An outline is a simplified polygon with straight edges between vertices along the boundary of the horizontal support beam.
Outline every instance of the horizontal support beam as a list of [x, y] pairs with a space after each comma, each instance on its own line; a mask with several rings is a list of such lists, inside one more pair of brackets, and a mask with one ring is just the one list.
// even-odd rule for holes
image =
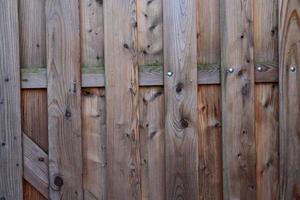
[[[33, 68], [27, 67], [21, 69], [21, 80], [22, 88], [47, 88], [47, 71], [45, 67], [37, 68]], [[163, 86], [163, 69], [162, 65], [143, 65], [139, 67], [139, 74], [140, 86]], [[105, 83], [104, 71], [104, 67], [82, 67], [82, 87], [104, 87]], [[198, 84], [220, 84], [220, 64], [198, 64]], [[255, 78], [257, 83], [278, 82], [278, 69], [277, 64], [273, 63], [256, 63]]]
[[44, 197], [48, 199], [49, 186], [48, 167], [48, 155], [35, 143], [24, 133], [23, 134], [23, 146], [24, 168], [24, 177], [26, 181], [27, 181], [41, 193]]

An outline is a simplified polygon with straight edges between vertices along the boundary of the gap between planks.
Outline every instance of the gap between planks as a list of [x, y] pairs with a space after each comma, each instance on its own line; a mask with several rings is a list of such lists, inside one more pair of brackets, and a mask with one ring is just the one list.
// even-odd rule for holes
[[[35, 68], [25, 67], [27, 68], [21, 68], [21, 80], [22, 88], [26, 89], [43, 88], [47, 88], [47, 73], [45, 67]], [[140, 86], [163, 86], [163, 69], [162, 65], [143, 65], [139, 67], [139, 82]], [[105, 83], [104, 68], [103, 66], [101, 67], [82, 67], [82, 87], [86, 88], [91, 87], [104, 87]], [[198, 64], [198, 85], [213, 84], [220, 84], [220, 64]], [[256, 69], [260, 67], [262, 71], [255, 70], [255, 77], [257, 83], [274, 83], [278, 82], [278, 64], [274, 63], [256, 63], [255, 66]]]

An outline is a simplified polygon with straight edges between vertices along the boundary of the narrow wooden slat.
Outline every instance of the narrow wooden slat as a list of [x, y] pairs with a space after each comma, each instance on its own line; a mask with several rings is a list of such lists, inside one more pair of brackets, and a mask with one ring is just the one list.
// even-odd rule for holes
[[231, 0], [221, 1], [221, 63], [222, 93], [222, 115], [223, 159], [223, 175], [224, 199], [235, 199], [252, 200], [256, 199], [256, 173], [255, 135], [254, 92], [254, 75], [253, 52], [253, 27], [252, 23], [253, 19], [253, 2], [248, 0], [247, 1]]
[[[278, 150], [279, 152], [278, 123], [278, 84], [267, 84], [265, 83], [256, 85], [255, 94], [255, 123], [256, 145], [257, 162], [256, 164], [257, 200], [274, 199], [274, 200], [279, 199], [278, 184], [279, 178], [278, 174], [279, 162]], [[258, 0], [254, 0], [254, 23], [253, 21], [254, 29], [254, 58], [255, 62], [264, 63], [272, 63], [277, 66], [278, 60], [278, 1], [268, 0], [262, 1]], [[265, 65], [256, 66], [256, 79], [259, 76], [264, 74]], [[261, 67], [262, 71], [260, 72], [258, 67]], [[278, 74], [278, 69], [274, 73]]]
[[104, 16], [105, 56], [106, 110], [107, 138], [107, 158], [108, 164], [107, 168], [108, 178], [107, 182], [108, 192], [108, 199], [129, 199], [136, 200], [141, 198], [140, 166], [139, 137], [139, 125], [138, 96], [139, 92], [138, 83], [137, 42], [136, 1], [128, 0], [115, 0], [113, 1], [104, 1]]
[[[21, 69], [21, 78], [22, 88], [25, 82], [26, 88], [46, 88], [41, 86], [46, 86], [47, 81], [46, 78], [46, 37], [45, 4], [45, 0], [26, 0], [24, 1], [19, 1], [20, 25], [20, 47], [21, 63], [20, 61]], [[32, 139], [46, 151], [48, 150], [47, 119], [47, 90], [22, 90], [22, 131], [27, 133], [30, 138]], [[31, 184], [24, 180], [24, 200], [43, 200], [45, 199]]]
[[185, 199], [194, 200], [199, 199], [198, 170], [198, 152], [197, 113], [197, 63], [196, 28], [196, 2], [193, 0], [180, 1], [166, 0], [163, 3], [164, 55], [164, 74], [165, 108], [165, 127], [166, 181], [166, 200], [177, 199]]
[[199, 130], [199, 178], [200, 200], [221, 200], [223, 196], [222, 189], [222, 150], [221, 123], [221, 95], [220, 86], [214, 85], [208, 86], [198, 86], [198, 116], [199, 122], [198, 121]]
[[23, 167], [22, 158], [22, 137], [21, 133], [20, 88], [19, 51], [18, 12], [18, 0], [12, 0], [10, 1], [2, 0], [0, 2], [0, 38], [1, 36], [0, 45], [0, 145], [0, 178], [1, 176], [0, 185], [0, 199], [13, 200], [22, 200], [23, 198], [22, 165]]
[[162, 111], [164, 110], [164, 103], [163, 88], [159, 87], [151, 88], [146, 87], [141, 89], [140, 94], [140, 124], [141, 158], [142, 199], [145, 200], [165, 200], [165, 170], [164, 141], [164, 115]]
[[300, 18], [300, 2], [297, 0], [279, 0], [279, 63], [280, 106], [280, 199], [284, 200], [293, 199], [300, 199], [300, 122], [300, 66]]
[[[198, 87], [198, 111], [199, 155], [199, 194], [201, 200], [221, 200], [223, 196], [222, 185], [222, 147], [221, 143], [222, 139], [221, 132], [221, 91], [219, 85], [202, 85]], [[220, 0], [198, 0], [197, 3], [197, 62], [202, 64], [198, 64], [198, 82], [211, 84], [220, 83], [220, 60], [220, 20], [219, 16], [220, 12]]]
[[78, 1], [70, 0], [54, 0], [50, 1], [46, 1], [47, 55], [48, 85], [48, 121], [49, 143], [49, 174], [50, 188], [49, 195], [51, 199], [83, 199], [82, 182], [82, 165], [81, 112], [80, 69], [80, 49], [79, 26], [79, 8]]
[[[84, 199], [89, 200], [106, 199], [106, 147], [105, 113], [104, 89], [87, 89], [82, 92], [82, 113], [83, 157], [83, 169]], [[81, 21], [81, 58], [82, 78], [82, 82], [85, 86], [89, 87], [101, 84], [104, 85], [104, 32], [103, 9], [103, 2], [96, 0], [85, 0], [80, 1]]]
[[49, 188], [48, 165], [48, 155], [35, 143], [25, 134], [23, 132], [23, 146], [24, 152], [23, 150], [24, 168], [24, 178], [31, 184], [46, 198], [48, 198], [49, 191], [48, 186]]
[[90, 197], [93, 197], [96, 199], [106, 199], [106, 165], [107, 167], [106, 158], [106, 135], [105, 112], [105, 100], [104, 89], [94, 89], [86, 89], [82, 91], [82, 114], [83, 148], [84, 170], [83, 174], [84, 188], [84, 199], [94, 199]]

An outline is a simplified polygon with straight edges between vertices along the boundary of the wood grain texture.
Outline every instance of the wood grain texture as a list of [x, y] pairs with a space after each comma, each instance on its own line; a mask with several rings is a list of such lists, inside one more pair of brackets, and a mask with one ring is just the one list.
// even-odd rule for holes
[[[177, 199], [185, 199], [194, 200], [199, 199], [198, 170], [198, 152], [197, 111], [197, 63], [196, 28], [196, 2], [193, 0], [181, 1], [165, 0], [163, 3], [164, 51], [164, 69], [165, 113], [165, 127], [166, 181], [166, 200]], [[169, 71], [172, 75], [168, 76]]]
[[222, 182], [222, 148], [221, 125], [221, 93], [220, 86], [214, 85], [209, 86], [198, 86], [198, 122], [199, 130], [198, 128], [199, 136], [199, 186], [200, 192], [199, 192], [201, 200], [214, 200], [223, 199]]
[[[274, 200], [279, 199], [278, 185], [279, 177], [279, 160], [278, 151], [279, 153], [278, 122], [279, 113], [278, 106], [278, 84], [257, 84], [255, 87], [255, 122], [256, 144], [257, 163], [256, 164], [257, 199], [260, 200], [270, 199]], [[270, 0], [262, 1], [258, 0], [254, 0], [254, 20], [253, 24], [254, 28], [254, 59], [256, 63], [272, 63], [277, 66], [278, 64], [278, 1]], [[264, 70], [260, 71], [256, 65], [256, 78], [264, 73], [265, 66], [259, 66]], [[278, 67], [275, 68], [274, 73], [278, 73]]]
[[94, 89], [86, 89], [82, 91], [82, 114], [83, 148], [83, 153], [84, 169], [83, 173], [84, 191], [84, 199], [88, 200], [93, 199], [98, 200], [102, 200], [107, 199], [106, 188], [106, 170], [107, 165], [106, 156], [106, 139], [105, 98], [104, 89]]
[[148, 1], [150, 0], [141, 0], [137, 2], [137, 6], [138, 38], [138, 63], [143, 64], [148, 66], [155, 65], [162, 65], [163, 61], [163, 17], [162, 0]]
[[164, 108], [164, 103], [163, 88], [159, 87], [147, 88], [149, 87], [145, 87], [140, 89], [140, 127], [141, 169], [141, 180], [142, 200], [165, 200], [165, 156], [164, 145], [165, 147], [164, 138], [165, 138], [164, 131], [164, 116], [163, 112]]
[[104, 20], [105, 52], [106, 108], [107, 140], [107, 158], [108, 164], [107, 168], [108, 178], [107, 182], [108, 192], [108, 199], [114, 200], [126, 198], [136, 200], [141, 198], [140, 162], [139, 131], [139, 107], [138, 103], [139, 93], [138, 82], [139, 84], [138, 74], [137, 51], [137, 27], [136, 0], [116, 0], [114, 1], [104, 1]]
[[[221, 59], [222, 97], [222, 126], [223, 130], [222, 134], [223, 140], [223, 175], [224, 199], [236, 199], [251, 200], [256, 199], [256, 163], [255, 140], [255, 126], [254, 97], [255, 93], [254, 86], [253, 42], [253, 2], [249, 0], [242, 1], [238, 0], [225, 0], [221, 2]], [[234, 71], [232, 73], [228, 72], [231, 67]]]
[[262, 200], [266, 199], [270, 199], [274, 200], [279, 199], [278, 180], [279, 180], [278, 171], [279, 164], [278, 147], [278, 86], [275, 84], [261, 84], [256, 86], [256, 91], [255, 89], [256, 97], [255, 107], [256, 115], [255, 114], [256, 123], [255, 127], [256, 133], [256, 142], [257, 162], [256, 167], [257, 189], [257, 199]]
[[18, 0], [12, 0], [10, 1], [2, 0], [0, 2], [0, 35], [1, 39], [0, 44], [0, 145], [0, 178], [1, 176], [0, 185], [0, 199], [13, 200], [22, 200], [23, 198], [22, 168], [23, 164], [22, 157], [22, 146], [21, 123], [20, 94], [20, 81], [19, 44], [18, 11]]
[[[33, 186], [46, 198], [48, 198], [49, 193], [48, 160], [48, 155], [35, 143], [25, 134], [23, 134], [23, 148], [24, 170], [24, 178]], [[44, 199], [37, 195], [34, 199]], [[25, 195], [27, 193], [24, 193], [24, 197]]]
[[[201, 200], [215, 200], [222, 199], [223, 195], [222, 186], [222, 147], [221, 124], [221, 93], [220, 86], [214, 85], [209, 86], [202, 85], [198, 87], [198, 108], [199, 158], [199, 194]], [[220, 4], [219, 0], [212, 0], [208, 1], [204, 0], [197, 0], [197, 42], [198, 82], [204, 83], [220, 83], [220, 64], [221, 60], [220, 55]], [[199, 72], [199, 65], [201, 70]]]
[[104, 63], [104, 36], [103, 5], [103, 1], [95, 0], [81, 0], [80, 3], [81, 28], [81, 62], [82, 68], [92, 67], [97, 68], [103, 67]]
[[[300, 89], [299, 85], [300, 75], [300, 42], [299, 44], [300, 36], [300, 2], [297, 0], [280, 0], [279, 3], [279, 72], [280, 98], [280, 199], [284, 200], [295, 199], [300, 199], [300, 139], [300, 103]], [[291, 70], [291, 67], [295, 67], [295, 70]]]
[[48, 116], [49, 148], [49, 163], [50, 199], [83, 199], [82, 182], [82, 151], [81, 120], [80, 61], [79, 7], [78, 1], [74, 0], [55, 0], [46, 2], [47, 54], [48, 95]]

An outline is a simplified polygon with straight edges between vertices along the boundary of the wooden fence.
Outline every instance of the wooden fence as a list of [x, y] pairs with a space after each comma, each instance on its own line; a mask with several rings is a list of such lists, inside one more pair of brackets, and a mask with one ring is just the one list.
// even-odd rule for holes
[[0, 0], [0, 200], [80, 199], [91, 200], [238, 200], [300, 200], [300, 0], [294, 0], [19, 0]]

